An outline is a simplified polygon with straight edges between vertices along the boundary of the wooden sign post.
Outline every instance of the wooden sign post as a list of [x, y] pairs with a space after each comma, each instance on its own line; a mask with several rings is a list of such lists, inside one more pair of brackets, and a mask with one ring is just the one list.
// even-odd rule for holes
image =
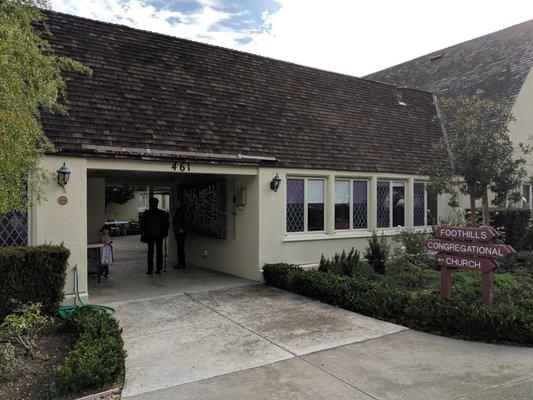
[[458, 227], [442, 225], [435, 230], [435, 237], [428, 240], [426, 246], [427, 250], [437, 253], [437, 262], [441, 268], [441, 283], [440, 294], [445, 297], [451, 297], [452, 291], [452, 272], [459, 268], [475, 270], [482, 272], [482, 299], [484, 305], [491, 305], [493, 301], [493, 271], [498, 265], [496, 260], [509, 257], [517, 253], [511, 246], [492, 243], [501, 234], [491, 227]]

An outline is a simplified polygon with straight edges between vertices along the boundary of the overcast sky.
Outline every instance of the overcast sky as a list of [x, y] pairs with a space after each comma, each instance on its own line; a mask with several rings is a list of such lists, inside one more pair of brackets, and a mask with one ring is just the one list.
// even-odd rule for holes
[[448, 0], [444, 1], [420, 0], [166, 0], [50, 0], [54, 10], [85, 17], [129, 26], [232, 48], [328, 70], [361, 76], [439, 49], [533, 18], [533, 0]]

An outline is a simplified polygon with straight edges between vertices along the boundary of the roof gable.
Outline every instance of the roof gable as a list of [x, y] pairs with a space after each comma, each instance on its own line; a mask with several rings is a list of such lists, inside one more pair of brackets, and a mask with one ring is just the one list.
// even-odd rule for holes
[[522, 86], [533, 63], [533, 19], [520, 24], [437, 51], [368, 75], [367, 79], [426, 90], [439, 94], [454, 96], [461, 94], [472, 94], [478, 90], [483, 90], [486, 96], [493, 98], [504, 98], [512, 106]]

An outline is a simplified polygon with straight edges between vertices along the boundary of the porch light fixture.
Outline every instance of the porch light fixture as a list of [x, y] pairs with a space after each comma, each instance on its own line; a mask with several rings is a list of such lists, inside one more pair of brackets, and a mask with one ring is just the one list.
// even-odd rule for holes
[[278, 174], [277, 172], [276, 174], [270, 183], [270, 188], [276, 193], [280, 185], [281, 179]]
[[57, 181], [60, 186], [64, 186], [68, 183], [70, 176], [71, 172], [70, 168], [65, 164], [67, 163], [63, 163], [63, 164], [57, 171]]

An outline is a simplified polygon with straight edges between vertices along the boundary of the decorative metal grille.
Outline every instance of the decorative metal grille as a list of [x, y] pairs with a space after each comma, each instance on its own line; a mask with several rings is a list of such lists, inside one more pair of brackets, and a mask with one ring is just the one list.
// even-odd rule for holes
[[25, 246], [28, 244], [28, 216], [26, 212], [14, 211], [0, 216], [0, 247]]
[[286, 220], [286, 228], [287, 232], [304, 232], [304, 179], [287, 179], [287, 197]]
[[377, 182], [377, 225], [379, 228], [390, 227], [390, 182]]
[[368, 198], [367, 193], [367, 181], [353, 181], [353, 229], [363, 229], [368, 227], [368, 206], [367, 202]]
[[425, 185], [422, 183], [415, 183], [414, 186], [414, 211], [413, 209], [414, 226], [425, 226], [424, 216], [425, 218]]

